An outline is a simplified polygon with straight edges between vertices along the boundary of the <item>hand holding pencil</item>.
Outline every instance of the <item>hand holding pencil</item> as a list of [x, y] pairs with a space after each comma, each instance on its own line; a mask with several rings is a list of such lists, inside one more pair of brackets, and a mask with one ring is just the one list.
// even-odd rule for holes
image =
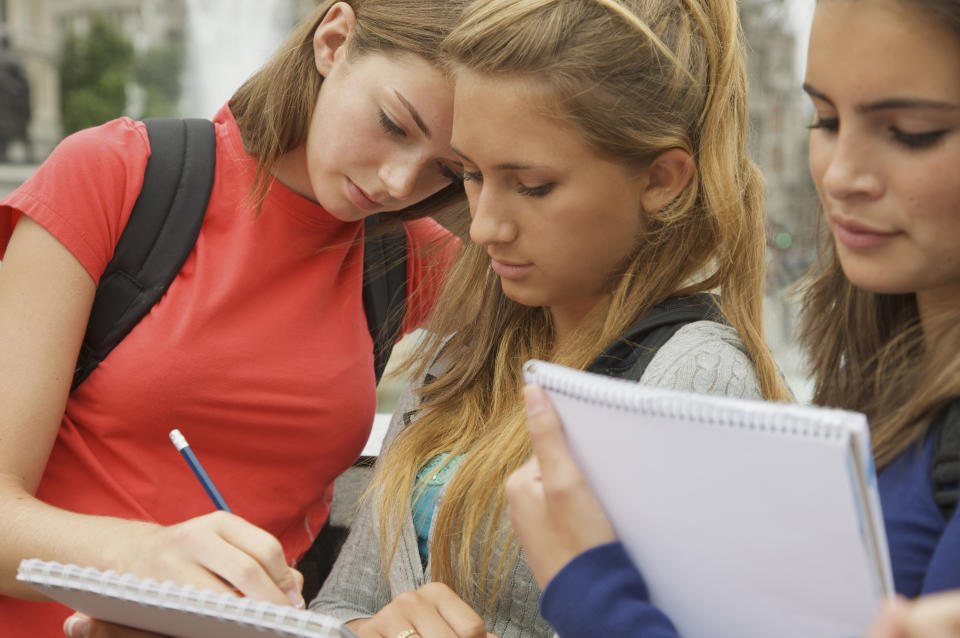
[[[287, 565], [282, 547], [277, 539], [267, 532], [234, 515], [180, 432], [174, 429], [170, 434], [171, 439], [211, 498], [218, 510], [171, 526], [142, 523], [141, 534], [128, 534], [113, 540], [109, 547], [114, 571], [132, 573], [144, 578], [173, 581], [215, 591], [234, 591], [249, 597], [276, 603], [305, 607], [301, 592], [303, 581], [302, 575]], [[79, 638], [102, 636], [133, 638], [149, 635], [131, 629], [91, 620], [81, 615], [74, 615], [64, 626], [65, 634]]]

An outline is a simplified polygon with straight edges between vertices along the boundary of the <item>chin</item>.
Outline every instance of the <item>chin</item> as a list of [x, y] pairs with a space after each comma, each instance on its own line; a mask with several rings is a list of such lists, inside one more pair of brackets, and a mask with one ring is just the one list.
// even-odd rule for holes
[[538, 296], [529, 292], [521, 289], [511, 282], [505, 282], [501, 278], [501, 288], [505, 296], [516, 303], [529, 307], [538, 307], [548, 305], [543, 299], [538, 298]]
[[844, 268], [844, 272], [848, 279], [856, 287], [877, 294], [904, 294], [916, 292], [917, 286], [894, 275], [878, 269], [865, 269], [861, 271], [857, 269], [850, 269]]

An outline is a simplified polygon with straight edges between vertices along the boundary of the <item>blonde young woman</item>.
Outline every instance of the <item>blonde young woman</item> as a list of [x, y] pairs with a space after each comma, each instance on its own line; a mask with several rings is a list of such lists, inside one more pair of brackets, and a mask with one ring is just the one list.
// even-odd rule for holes
[[[14, 579], [22, 558], [37, 557], [243, 593], [279, 603], [302, 603], [299, 576], [292, 568], [327, 518], [333, 479], [353, 462], [365, 443], [375, 407], [373, 354], [361, 300], [363, 217], [395, 211], [399, 220], [463, 205], [458, 159], [449, 146], [453, 86], [438, 57], [439, 46], [464, 3], [453, 0], [327, 0], [297, 28], [271, 62], [244, 84], [214, 118], [217, 143], [216, 173], [211, 198], [193, 251], [160, 302], [72, 394], [69, 389], [94, 292], [140, 189], [150, 148], [143, 123], [123, 118], [68, 137], [25, 185], [0, 203], [0, 415], [0, 620], [3, 635], [46, 636], [58, 634], [69, 609], [44, 601]], [[448, 237], [431, 219], [406, 222], [409, 288], [405, 329], [415, 328], [432, 303], [447, 250], [427, 254], [426, 249]], [[212, 512], [213, 505], [166, 437], [174, 427], [183, 429], [236, 516]]]
[[[822, 259], [806, 290], [804, 336], [816, 377], [815, 403], [866, 412], [870, 420], [895, 588], [902, 597], [923, 595], [916, 604], [894, 601], [879, 616], [870, 638], [938, 638], [960, 634], [960, 597], [932, 592], [960, 587], [960, 513], [940, 510], [931, 473], [935, 441], [948, 422], [960, 419], [960, 322], [960, 179], [960, 2], [953, 0], [819, 0], [814, 17], [804, 87], [817, 112], [810, 134], [810, 167], [830, 233]], [[540, 388], [526, 388], [531, 438], [537, 459], [517, 472], [508, 483], [510, 517], [539, 581], [546, 587], [541, 606], [561, 636], [676, 636], [669, 620], [647, 601], [640, 565], [633, 567], [568, 452], [556, 415]], [[955, 460], [957, 449], [944, 450]]]
[[686, 324], [658, 349], [643, 371], [640, 383], [743, 397], [785, 398], [787, 394], [761, 335], [761, 296], [764, 242], [761, 179], [746, 153], [747, 100], [744, 58], [736, 5], [732, 0], [642, 2], [638, 0], [486, 0], [472, 4], [446, 42], [456, 79], [452, 146], [461, 159], [472, 218], [468, 238], [448, 279], [414, 368], [420, 383], [402, 402], [388, 435], [389, 447], [379, 461], [370, 499], [361, 510], [335, 567], [311, 608], [343, 619], [362, 636], [482, 636], [489, 631], [503, 638], [552, 634], [536, 607], [540, 591], [505, 519], [504, 481], [530, 454], [521, 394], [523, 361], [535, 357], [587, 369], [603, 350], [664, 301], [717, 290], [725, 320], [703, 320]]

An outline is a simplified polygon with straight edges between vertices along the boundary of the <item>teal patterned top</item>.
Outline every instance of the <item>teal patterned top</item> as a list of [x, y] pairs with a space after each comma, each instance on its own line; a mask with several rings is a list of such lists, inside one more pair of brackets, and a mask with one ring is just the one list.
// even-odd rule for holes
[[444, 453], [434, 457], [419, 470], [416, 477], [416, 486], [414, 490], [416, 497], [412, 505], [412, 511], [414, 526], [416, 531], [421, 563], [425, 570], [429, 557], [429, 532], [440, 493], [445, 485], [454, 474], [464, 455], [458, 455], [444, 465], [445, 461], [449, 455]]

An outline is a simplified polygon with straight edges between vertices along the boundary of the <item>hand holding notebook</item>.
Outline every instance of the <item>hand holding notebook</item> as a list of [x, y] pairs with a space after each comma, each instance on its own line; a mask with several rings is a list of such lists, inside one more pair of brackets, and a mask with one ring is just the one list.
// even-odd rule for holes
[[527, 425], [533, 456], [509, 477], [505, 487], [509, 516], [528, 563], [542, 590], [563, 566], [585, 550], [616, 540], [616, 536], [608, 517], [571, 456], [554, 408], [542, 388], [528, 385], [523, 391], [527, 415]]
[[544, 387], [560, 414], [571, 450], [649, 588], [651, 602], [668, 615], [684, 638], [850, 636], [861, 635], [892, 586], [865, 417], [844, 411], [703, 396], [657, 389], [534, 361], [525, 368], [527, 381]]
[[176, 584], [170, 581], [162, 583], [149, 579], [141, 580], [130, 574], [124, 575], [34, 559], [20, 561], [17, 578], [57, 601], [95, 618], [176, 638], [265, 638], [271, 636], [290, 636], [304, 638], [356, 638], [355, 634], [335, 619], [308, 611], [237, 596], [231, 593], [219, 593]]

